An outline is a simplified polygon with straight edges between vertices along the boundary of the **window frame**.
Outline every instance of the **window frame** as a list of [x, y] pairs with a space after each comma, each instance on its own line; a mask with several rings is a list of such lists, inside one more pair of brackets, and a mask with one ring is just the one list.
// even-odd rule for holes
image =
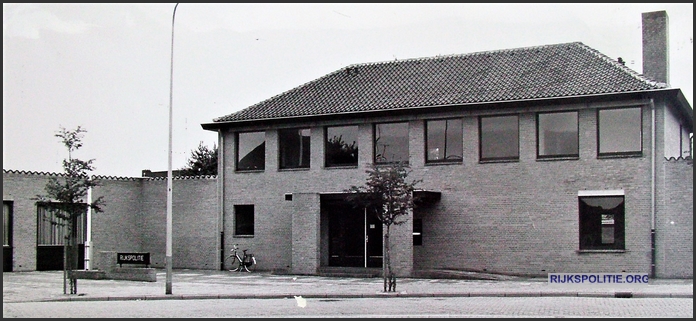
[[[433, 119], [424, 120], [424, 139], [425, 153], [424, 157], [425, 161], [425, 164], [458, 164], [463, 163], [463, 152], [464, 148], [463, 139], [463, 119], [458, 117], [453, 118]], [[445, 128], [448, 128], [448, 121], [459, 121], [458, 132], [458, 137], [460, 152], [457, 159], [447, 159], [448, 156], [446, 156], [442, 159], [438, 159], [434, 160], [429, 159], [429, 148], [428, 143], [429, 139], [428, 124], [430, 122], [434, 122], [437, 121], [445, 121]], [[444, 139], [445, 151], [447, 148], [447, 129], [445, 129], [444, 135]]]
[[[266, 145], [265, 147], [266, 140], [265, 135], [265, 131], [245, 131], [241, 132], [235, 132], [235, 171], [243, 172], [256, 171], [265, 171], [265, 157]], [[259, 133], [264, 136], [263, 145], [264, 145], [263, 162], [260, 168], [253, 169], [253, 168], [239, 168], [240, 158], [240, 134], [249, 134], [251, 133]]]
[[[292, 128], [282, 128], [277, 130], [278, 134], [278, 168], [281, 170], [289, 170], [306, 169], [310, 169], [311, 163], [311, 127], [294, 127]], [[282, 132], [294, 131], [299, 132], [306, 130], [309, 132], [308, 138], [307, 155], [307, 161], [306, 165], [302, 165], [292, 166], [284, 165], [284, 153], [286, 150], [287, 146], [283, 144], [283, 137]], [[300, 160], [300, 164], [304, 159], [303, 152], [302, 139], [303, 135], [300, 134], [300, 146], [296, 146], [299, 150]]]
[[[588, 195], [578, 194], [578, 252], [625, 252], [626, 248], [625, 239], [626, 241], [626, 220], [626, 197], [622, 194], [616, 194], [602, 193], [604, 194]], [[591, 198], [621, 198], [621, 202], [611, 209], [594, 209], [587, 205], [583, 205], [583, 203], [588, 204], [582, 200]], [[605, 243], [602, 241], [604, 225], [610, 225], [603, 223], [602, 215], [613, 215], [612, 219], [613, 233], [611, 243]], [[595, 221], [594, 228], [599, 230], [588, 231], [592, 226], [592, 221]], [[599, 243], [591, 241], [599, 237]], [[588, 212], [583, 212], [586, 206]], [[599, 217], [591, 217], [597, 215]], [[595, 224], [598, 220], [599, 224]], [[590, 240], [590, 245], [587, 240]]]
[[[50, 220], [57, 219], [61, 219], [45, 207], [45, 203], [38, 203], [36, 206], [36, 217], [37, 221], [36, 236], [36, 242], [37, 246], [64, 246], [65, 236], [67, 231], [61, 229], [63, 225], [50, 223]], [[87, 237], [87, 215], [86, 212], [79, 216], [81, 217], [77, 227], [82, 233], [76, 237], [76, 244], [85, 244]], [[49, 223], [45, 224], [42, 214], [49, 214]], [[87, 204], [82, 203], [86, 209]], [[49, 203], [58, 203], [56, 202], [46, 202]]]
[[[624, 106], [622, 107], [600, 108], [597, 109], [595, 114], [596, 118], [596, 146], [597, 158], [629, 157], [643, 157], [643, 129], [644, 125], [643, 116], [643, 106]], [[601, 122], [600, 113], [603, 111], [620, 110], [623, 109], [638, 109], [640, 116], [640, 127], [639, 132], [640, 136], [639, 141], [639, 149], [632, 151], [610, 152], [601, 153]]]
[[[511, 114], [489, 115], [484, 115], [478, 116], [478, 127], [479, 131], [478, 135], [479, 141], [479, 163], [496, 162], [512, 162], [519, 161], [520, 157], [520, 115], [516, 113]], [[516, 118], [517, 122], [516, 131], [517, 129], [517, 149], [516, 156], [504, 157], [489, 157], [487, 158], [483, 156], [483, 118], [494, 118], [509, 117], [513, 116]]]
[[[3, 234], [3, 248], [11, 248], [13, 244], [12, 232], [13, 228], [13, 209], [14, 205], [12, 201], [3, 201], [3, 221], [4, 225]], [[7, 209], [7, 212], [4, 210]]]
[[[575, 110], [571, 110], [567, 111], [560, 111], [540, 112], [536, 113], [536, 135], [537, 159], [544, 159], [542, 160], [564, 158], [562, 159], [572, 158], [576, 159], [579, 158], [579, 148], [580, 150], [579, 142], [580, 131], [579, 124], [579, 111]], [[576, 141], [576, 153], [572, 154], [564, 154], [542, 155], [541, 152], [541, 146], [540, 117], [541, 115], [554, 114], [561, 114], [564, 113], [575, 113], [576, 131], [575, 139]]]
[[[324, 166], [328, 168], [345, 167], [349, 167], [353, 168], [358, 166], [359, 162], [359, 154], [360, 150], [359, 143], [359, 125], [355, 124], [350, 124], [348, 125], [333, 125], [324, 127]], [[349, 127], [355, 127], [355, 138], [354, 145], [356, 149], [355, 162], [353, 163], [333, 163], [329, 161], [329, 150], [328, 146], [329, 142], [329, 128], [347, 128]]]
[[[234, 204], [233, 207], [234, 214], [233, 231], [233, 237], [243, 237], [247, 238], [255, 236], [255, 206], [252, 204]], [[250, 215], [250, 230], [242, 230], [243, 226], [239, 222], [244, 219], [249, 220], [249, 217], [245, 217], [242, 219], [240, 219], [242, 215]], [[245, 222], [245, 224], [249, 225], [249, 222]]]
[[[390, 122], [383, 122], [373, 123], [372, 148], [373, 146], [373, 161], [375, 165], [386, 165], [398, 163], [409, 164], [410, 156], [410, 125], [408, 121], [392, 121]], [[387, 125], [389, 124], [402, 124], [406, 126], [406, 143], [407, 141], [406, 149], [407, 151], [405, 160], [378, 161], [378, 155], [377, 151], [378, 147], [377, 140], [378, 140], [377, 133], [377, 127], [380, 125]]]

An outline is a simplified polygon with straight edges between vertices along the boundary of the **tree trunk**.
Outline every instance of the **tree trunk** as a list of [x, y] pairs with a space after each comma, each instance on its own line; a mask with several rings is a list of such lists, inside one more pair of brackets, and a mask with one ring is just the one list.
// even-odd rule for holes
[[63, 293], [67, 295], [67, 281], [68, 261], [68, 257], [67, 259], [68, 251], [68, 242], [67, 238], [64, 240], [63, 249]]
[[382, 266], [383, 284], [383, 292], [387, 292], [387, 275], [388, 277], [387, 270], [387, 263], [388, 257], [387, 259], [388, 247], [388, 229], [387, 227], [387, 231], [383, 236], [383, 262]]

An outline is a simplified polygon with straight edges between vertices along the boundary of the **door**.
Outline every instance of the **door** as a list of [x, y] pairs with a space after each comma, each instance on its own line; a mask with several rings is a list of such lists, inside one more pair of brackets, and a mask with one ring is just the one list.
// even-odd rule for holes
[[328, 213], [329, 227], [329, 266], [350, 267], [381, 267], [382, 261], [382, 226], [375, 216], [366, 215], [364, 208], [355, 208], [344, 200], [340, 199], [322, 199], [322, 209]]
[[[57, 270], [64, 270], [64, 245], [66, 234], [66, 223], [54, 213], [48, 210], [45, 206], [39, 205], [37, 208], [37, 223], [38, 229], [37, 234], [36, 271]], [[75, 234], [77, 238], [76, 243], [78, 249], [77, 266], [78, 269], [84, 269], [84, 253], [86, 234], [86, 215], [80, 215], [77, 219]]]

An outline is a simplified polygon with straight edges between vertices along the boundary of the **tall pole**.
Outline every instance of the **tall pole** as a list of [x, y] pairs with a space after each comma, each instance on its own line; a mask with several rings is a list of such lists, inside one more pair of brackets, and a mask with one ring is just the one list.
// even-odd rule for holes
[[172, 136], [173, 110], [172, 106], [173, 88], [173, 70], [174, 36], [174, 25], [176, 9], [179, 3], [176, 3], [173, 11], [172, 22], [171, 60], [170, 67], [170, 85], [169, 108], [169, 128], [168, 151], [167, 191], [166, 225], [166, 253], [165, 257], [166, 271], [166, 287], [165, 294], [172, 294], [172, 184]]

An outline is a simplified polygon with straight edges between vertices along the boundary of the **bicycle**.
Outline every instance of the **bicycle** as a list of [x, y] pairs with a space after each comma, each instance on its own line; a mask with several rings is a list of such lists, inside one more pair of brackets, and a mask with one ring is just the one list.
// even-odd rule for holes
[[256, 264], [256, 259], [253, 254], [247, 253], [247, 249], [242, 250], [243, 254], [241, 257], [238, 253], [238, 244], [235, 244], [231, 250], [231, 254], [224, 259], [226, 260], [232, 258], [231, 268], [230, 271], [237, 272], [243, 272], [241, 271], [251, 272], [255, 270]]

